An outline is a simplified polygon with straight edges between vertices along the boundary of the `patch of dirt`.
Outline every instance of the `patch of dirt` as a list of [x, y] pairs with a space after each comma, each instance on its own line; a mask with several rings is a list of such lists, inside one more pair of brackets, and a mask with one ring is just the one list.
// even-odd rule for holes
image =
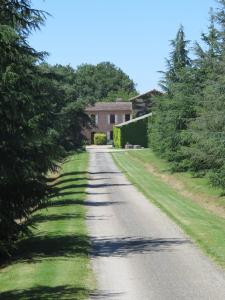
[[197, 203], [209, 211], [221, 217], [225, 218], [225, 209], [214, 202], [218, 201], [218, 197], [210, 196], [206, 195], [202, 193], [191, 192], [187, 190], [184, 183], [176, 178], [171, 174], [163, 174], [160, 172], [153, 166], [149, 164], [145, 164], [144, 166], [147, 171], [151, 173], [155, 176], [159, 178], [164, 182], [168, 184], [174, 188], [178, 193], [185, 197], [195, 201]]

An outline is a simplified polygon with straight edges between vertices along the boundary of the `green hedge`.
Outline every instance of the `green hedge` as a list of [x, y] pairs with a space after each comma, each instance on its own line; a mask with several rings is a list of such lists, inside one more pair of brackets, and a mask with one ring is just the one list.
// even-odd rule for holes
[[119, 148], [123, 147], [120, 145], [122, 145], [121, 138], [121, 128], [119, 127], [115, 127], [114, 125], [113, 132], [113, 143], [115, 148]]
[[113, 132], [114, 142], [114, 146], [117, 148], [123, 148], [126, 144], [127, 143], [135, 145], [139, 145], [143, 147], [147, 147], [148, 145], [148, 126], [149, 118], [151, 117], [145, 117], [147, 118], [137, 119], [137, 121], [132, 122], [119, 127], [114, 126]]
[[95, 133], [94, 136], [94, 144], [97, 145], [105, 145], [107, 143], [107, 139], [106, 134], [102, 133]]

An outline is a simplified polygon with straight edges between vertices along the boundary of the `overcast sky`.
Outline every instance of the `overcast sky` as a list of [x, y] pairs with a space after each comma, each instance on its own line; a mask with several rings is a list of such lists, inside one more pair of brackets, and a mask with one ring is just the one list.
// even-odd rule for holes
[[48, 62], [52, 64], [69, 64], [75, 68], [82, 63], [87, 63], [96, 64], [103, 61], [110, 61], [127, 73], [134, 81], [137, 85], [137, 91], [142, 92], [158, 87], [158, 82], [161, 75], [157, 72], [165, 69], [165, 59], [168, 55], [170, 50], [169, 41], [174, 38], [180, 24], [183, 24], [187, 39], [192, 41], [200, 40], [201, 33], [207, 31], [208, 21], [209, 17], [208, 13], [210, 7], [216, 7], [216, 2], [213, 0], [44, 0], [33, 0], [33, 5], [37, 8], [42, 9], [50, 13], [52, 16], [47, 18], [45, 27], [39, 32], [35, 32], [30, 39], [31, 45], [38, 50], [43, 50], [49, 52]]

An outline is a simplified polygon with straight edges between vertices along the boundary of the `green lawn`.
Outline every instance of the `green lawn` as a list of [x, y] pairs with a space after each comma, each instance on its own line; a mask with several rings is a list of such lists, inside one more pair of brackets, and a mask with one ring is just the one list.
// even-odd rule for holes
[[86, 299], [93, 288], [93, 281], [88, 253], [89, 251], [89, 243], [85, 221], [85, 214], [86, 210], [84, 205], [85, 193], [87, 182], [87, 175], [88, 153], [81, 153], [73, 156], [63, 165], [61, 175], [54, 184], [60, 189], [60, 196], [52, 198], [49, 207], [38, 211], [33, 216], [33, 221], [35, 225], [35, 229], [33, 229], [33, 236], [20, 242], [16, 252], [16, 256], [10, 264], [0, 269], [0, 299], [4, 299], [15, 300], [19, 299], [23, 300], [62, 299]]
[[[146, 163], [153, 161], [154, 167], [169, 173], [169, 166], [163, 161], [155, 157], [153, 153], [149, 150], [137, 151], [114, 152], [112, 155], [115, 161], [122, 170], [125, 171], [130, 181], [134, 184], [155, 204], [159, 207], [177, 223], [187, 234], [191, 236], [194, 241], [209, 255], [217, 262], [225, 268], [225, 219], [210, 212], [191, 199], [183, 196], [179, 193], [169, 184], [165, 182], [146, 168]], [[212, 193], [216, 193], [216, 191], [211, 191], [210, 187], [206, 187], [205, 183], [197, 180], [196, 186], [191, 178], [187, 184], [194, 185], [197, 190], [197, 185], [206, 193], [208, 188]]]
[[[187, 190], [198, 193], [201, 193], [206, 196], [214, 196], [217, 201], [219, 202], [218, 204], [223, 206], [225, 209], [225, 197], [220, 197], [223, 192], [221, 189], [215, 188], [209, 185], [208, 179], [205, 177], [193, 177], [192, 173], [184, 172], [180, 172], [178, 173], [173, 173], [173, 177], [177, 178], [178, 180], [182, 182]], [[146, 164], [151, 164], [158, 172], [170, 174], [171, 166], [168, 162], [164, 160], [157, 157], [155, 153], [149, 149], [145, 149], [141, 151], [132, 151], [128, 154], [132, 155], [132, 157], [137, 159]]]

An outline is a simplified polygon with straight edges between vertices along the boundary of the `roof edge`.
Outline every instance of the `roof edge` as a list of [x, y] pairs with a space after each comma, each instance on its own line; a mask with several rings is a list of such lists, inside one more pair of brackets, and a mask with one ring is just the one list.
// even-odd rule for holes
[[154, 95], [155, 94], [161, 94], [163, 93], [155, 89], [148, 91], [144, 93], [140, 94], [129, 99], [129, 101], [132, 101], [138, 99], [147, 95], [150, 94]]
[[152, 116], [152, 113], [147, 113], [149, 114], [146, 114], [136, 118], [130, 120], [113, 126], [117, 127], [121, 127], [137, 121], [143, 119], [144, 119], [148, 117]]

